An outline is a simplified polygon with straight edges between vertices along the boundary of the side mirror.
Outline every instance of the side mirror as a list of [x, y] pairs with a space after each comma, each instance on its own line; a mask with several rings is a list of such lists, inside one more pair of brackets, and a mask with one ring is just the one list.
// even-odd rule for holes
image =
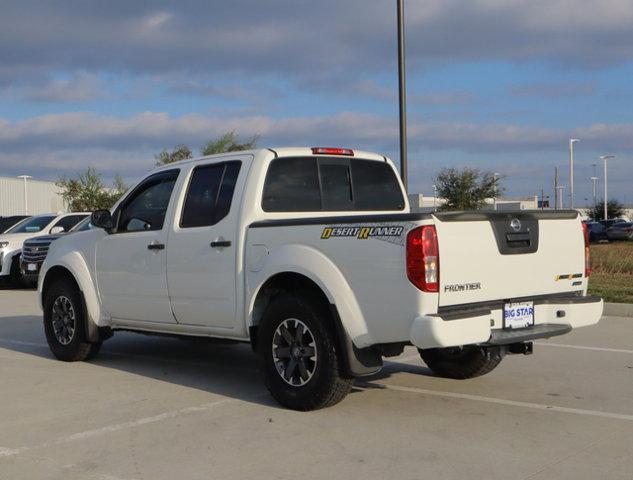
[[52, 235], [61, 234], [59, 233], [64, 233], [65, 231], [64, 227], [60, 226], [56, 226], [52, 228], [51, 229], [49, 233]]
[[94, 227], [101, 228], [110, 233], [114, 226], [113, 221], [111, 214], [109, 210], [97, 210], [92, 213], [91, 218], [91, 222]]

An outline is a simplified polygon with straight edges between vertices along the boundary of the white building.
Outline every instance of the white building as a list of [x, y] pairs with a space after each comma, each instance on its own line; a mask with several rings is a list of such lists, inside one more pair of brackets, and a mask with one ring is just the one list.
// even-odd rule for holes
[[[514, 198], [500, 198], [496, 200], [487, 198], [486, 204], [481, 210], [502, 210], [506, 211], [525, 210], [535, 210], [541, 208], [538, 196]], [[426, 196], [422, 194], [410, 194], [409, 199], [412, 211], [419, 212], [427, 212], [434, 211], [435, 208], [439, 209], [446, 201], [442, 198], [436, 198], [432, 196]]]
[[0, 177], [0, 216], [21, 215], [27, 214], [32, 215], [47, 213], [65, 212], [66, 208], [63, 200], [55, 183], [30, 179], [25, 180], [20, 178], [8, 177]]

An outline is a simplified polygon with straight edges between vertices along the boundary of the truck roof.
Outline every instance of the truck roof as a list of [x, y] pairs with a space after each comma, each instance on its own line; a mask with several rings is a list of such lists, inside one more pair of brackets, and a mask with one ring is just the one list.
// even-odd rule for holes
[[351, 158], [349, 157], [381, 161], [386, 161], [387, 157], [377, 153], [353, 149], [353, 155], [339, 155], [333, 154], [313, 153], [313, 148], [324, 148], [322, 147], [283, 147], [279, 148], [263, 148], [233, 152], [229, 152], [218, 154], [193, 158], [171, 163], [157, 168], [153, 171], [158, 171], [172, 167], [174, 165], [180, 165], [199, 162], [198, 161], [213, 159], [220, 159], [237, 155], [251, 155], [256, 156], [264, 152], [268, 152], [273, 153], [280, 157], [315, 156], [322, 156], [347, 158]]

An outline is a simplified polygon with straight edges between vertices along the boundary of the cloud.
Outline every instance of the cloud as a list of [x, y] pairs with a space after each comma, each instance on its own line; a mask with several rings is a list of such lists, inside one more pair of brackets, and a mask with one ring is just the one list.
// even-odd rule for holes
[[[108, 177], [120, 172], [131, 181], [154, 167], [153, 154], [181, 143], [187, 144], [196, 152], [207, 141], [229, 130], [236, 130], [243, 138], [261, 133], [260, 146], [333, 145], [380, 152], [398, 160], [398, 136], [397, 119], [393, 117], [354, 112], [344, 112], [332, 115], [275, 118], [270, 116], [208, 116], [195, 114], [175, 116], [160, 112], [146, 112], [125, 117], [106, 116], [87, 113], [74, 113], [40, 116], [18, 121], [0, 120], [0, 175], [29, 174], [41, 179], [75, 174], [92, 165]], [[564, 166], [567, 140], [571, 134], [582, 139], [582, 148], [577, 150], [578, 178], [590, 176], [590, 163], [587, 158], [595, 158], [602, 153], [616, 153], [619, 159], [610, 165], [614, 193], [628, 191], [627, 173], [630, 169], [630, 160], [627, 156], [633, 147], [633, 124], [592, 124], [569, 131], [564, 129], [501, 124], [430, 122], [412, 118], [409, 124], [409, 154], [413, 190], [427, 188], [431, 178], [442, 167], [467, 165], [500, 172], [508, 176], [506, 187], [515, 194], [531, 194], [533, 189], [548, 188], [554, 165]]]
[[104, 84], [98, 75], [82, 72], [64, 78], [36, 80], [30, 83], [14, 86], [7, 87], [1, 91], [2, 96], [9, 97], [16, 97], [26, 101], [37, 102], [62, 103], [82, 103], [102, 98], [106, 96], [106, 89]]
[[[43, 3], [30, 0], [4, 5], [0, 21], [0, 83], [53, 71], [101, 71], [132, 74], [207, 73], [272, 75], [285, 80], [297, 79], [326, 71], [335, 76], [359, 78], [369, 72], [392, 72], [394, 67], [395, 27], [395, 7], [392, 2], [369, 2], [361, 0], [307, 2], [294, 0], [233, 0], [229, 4], [204, 0], [160, 1], [151, 3], [114, 0], [104, 3], [82, 2]], [[409, 0], [406, 9], [409, 65], [413, 68], [427, 68], [438, 62], [546, 60], [586, 68], [622, 63], [633, 59], [633, 4], [627, 0], [605, 0], [601, 2], [586, 0], [536, 0], [529, 2], [521, 0]]]
[[[208, 116], [197, 114], [173, 116], [163, 112], [146, 112], [126, 117], [105, 116], [88, 113], [71, 113], [44, 115], [17, 121], [0, 120], [0, 151], [10, 153], [98, 148], [111, 151], [114, 158], [119, 151], [147, 149], [157, 151], [181, 142], [196, 147], [229, 130], [234, 130], [245, 136], [260, 134], [264, 145], [328, 144], [349, 145], [380, 150], [391, 150], [398, 140], [397, 118], [357, 112], [344, 112], [333, 115], [274, 118], [270, 116]], [[409, 125], [411, 147], [472, 153], [505, 154], [516, 152], [559, 151], [570, 135], [579, 136], [587, 147], [596, 150], [611, 149], [621, 151], [633, 148], [633, 124], [596, 124], [579, 127], [570, 132], [564, 129], [501, 124], [430, 122], [411, 119]]]
[[517, 97], [536, 97], [556, 99], [557, 98], [590, 96], [595, 94], [597, 85], [594, 80], [589, 82], [575, 83], [536, 83], [512, 86], [510, 90], [512, 94]]
[[155, 30], [160, 28], [174, 16], [170, 13], [164, 12], [157, 12], [149, 15], [141, 21], [141, 25], [143, 29], [148, 30]]

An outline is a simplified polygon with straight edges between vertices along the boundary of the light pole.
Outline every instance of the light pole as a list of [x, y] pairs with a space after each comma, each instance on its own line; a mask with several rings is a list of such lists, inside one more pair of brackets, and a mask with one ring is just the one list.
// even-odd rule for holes
[[578, 142], [580, 139], [570, 138], [569, 141], [570, 168], [570, 208], [574, 210], [574, 143]]
[[604, 221], [608, 220], [608, 211], [607, 207], [608, 201], [608, 189], [607, 166], [607, 160], [615, 158], [615, 155], [603, 155], [599, 157], [602, 159], [604, 163]]
[[437, 191], [437, 187], [434, 183], [432, 186], [434, 194], [433, 195], [433, 207], [434, 213], [436, 210], [436, 203]]
[[595, 209], [596, 211], [596, 183], [598, 179], [598, 177], [594, 176], [590, 178], [592, 182], [592, 189], [593, 205], [593, 209], [594, 215], [593, 213], [594, 217], [596, 214]]
[[406, 113], [406, 81], [405, 58], [404, 18], [404, 7], [403, 0], [397, 0], [397, 20], [398, 26], [397, 30], [398, 38], [398, 62], [399, 84], [399, 116], [400, 138], [400, 164], [401, 176], [405, 191], [408, 191], [408, 176], [407, 153], [407, 136]]
[[27, 181], [28, 179], [32, 179], [34, 177], [27, 175], [21, 175], [16, 178], [24, 179], [23, 180], [24, 189], [23, 187], [24, 199], [24, 214], [28, 216], [28, 207], [27, 186]]
[[494, 191], [493, 204], [493, 208], [496, 212], [497, 208], [497, 199], [498, 193], [497, 180], [500, 175], [499, 173], [495, 172], [493, 173], [494, 183]]

